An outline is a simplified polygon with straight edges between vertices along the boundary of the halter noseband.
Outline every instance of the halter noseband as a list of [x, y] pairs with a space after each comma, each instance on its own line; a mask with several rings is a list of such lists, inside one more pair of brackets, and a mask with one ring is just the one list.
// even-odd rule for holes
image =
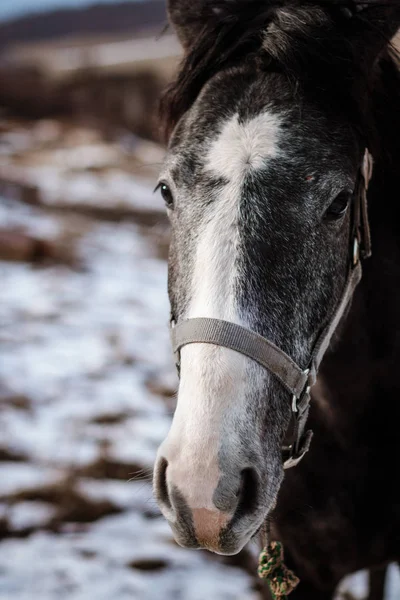
[[234, 323], [212, 318], [196, 318], [184, 320], [178, 323], [171, 322], [171, 335], [178, 371], [180, 367], [180, 351], [183, 346], [194, 343], [207, 343], [228, 348], [240, 353], [254, 360], [273, 374], [291, 395], [291, 408], [293, 425], [289, 443], [282, 448], [285, 469], [296, 466], [308, 451], [313, 434], [311, 430], [305, 431], [310, 402], [310, 390], [315, 383], [320, 365], [334, 333], [345, 312], [362, 275], [360, 258], [368, 258], [371, 254], [371, 242], [367, 206], [367, 192], [372, 173], [372, 157], [366, 149], [354, 196], [352, 239], [352, 254], [346, 283], [340, 300], [329, 322], [318, 338], [312, 352], [308, 367], [304, 370], [299, 366], [283, 351], [261, 335]]

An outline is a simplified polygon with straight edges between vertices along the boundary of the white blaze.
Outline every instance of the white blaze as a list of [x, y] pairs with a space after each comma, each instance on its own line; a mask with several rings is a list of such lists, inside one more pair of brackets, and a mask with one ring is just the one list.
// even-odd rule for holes
[[206, 170], [218, 178], [225, 178], [228, 182], [220, 195], [210, 206], [209, 214], [205, 216], [203, 229], [199, 231], [199, 242], [196, 254], [195, 266], [192, 279], [192, 302], [186, 318], [203, 317], [211, 317], [233, 321], [239, 323], [234, 287], [237, 274], [236, 270], [237, 250], [239, 243], [239, 225], [241, 192], [244, 179], [248, 171], [263, 169], [268, 159], [277, 156], [277, 140], [279, 129], [279, 119], [270, 113], [263, 113], [249, 121], [240, 124], [237, 114], [225, 123], [220, 134], [212, 144], [206, 161]]
[[[246, 326], [239, 315], [235, 290], [238, 251], [240, 240], [239, 229], [241, 190], [246, 173], [264, 168], [269, 159], [277, 156], [280, 118], [266, 111], [250, 120], [241, 123], [237, 114], [225, 122], [218, 136], [211, 145], [206, 162], [206, 170], [217, 178], [224, 178], [228, 182], [206, 210], [198, 236], [190, 295], [191, 301], [185, 318], [208, 317], [230, 321]], [[191, 508], [213, 509], [212, 496], [220, 476], [218, 464], [218, 450], [221, 444], [221, 425], [244, 414], [245, 369], [247, 358], [231, 350], [206, 344], [189, 344], [181, 350], [181, 378], [177, 407], [170, 433], [161, 451], [169, 462], [168, 477], [182, 492]], [[228, 443], [235, 447], [234, 428]]]

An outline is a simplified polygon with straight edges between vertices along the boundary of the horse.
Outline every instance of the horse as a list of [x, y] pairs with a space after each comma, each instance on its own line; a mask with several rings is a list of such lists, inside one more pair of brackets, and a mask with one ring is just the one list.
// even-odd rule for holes
[[178, 73], [162, 99], [161, 112], [169, 149], [158, 181], [171, 224], [168, 286], [173, 344], [180, 376], [177, 404], [169, 433], [159, 448], [154, 473], [155, 497], [179, 544], [225, 555], [236, 554], [268, 525], [269, 537], [283, 542], [287, 562], [300, 579], [292, 600], [331, 600], [341, 579], [357, 570], [380, 568], [400, 558], [400, 493], [398, 485], [400, 402], [400, 223], [397, 204], [400, 185], [400, 66], [392, 41], [400, 25], [400, 3], [387, 0], [168, 0], [168, 14], [185, 52]]

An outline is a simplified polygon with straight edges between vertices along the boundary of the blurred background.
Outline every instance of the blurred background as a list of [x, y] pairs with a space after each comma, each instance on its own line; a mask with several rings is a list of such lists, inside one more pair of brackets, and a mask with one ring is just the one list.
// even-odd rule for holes
[[[228, 558], [178, 548], [151, 495], [151, 470], [157, 447], [169, 429], [177, 381], [169, 345], [166, 282], [167, 268], [168, 226], [161, 198], [152, 192], [164, 153], [155, 119], [160, 92], [173, 75], [180, 56], [179, 44], [167, 25], [164, 0], [92, 2], [88, 0], [0, 0], [0, 600], [94, 600], [259, 600], [265, 595], [255, 576], [254, 548]], [[365, 591], [364, 573], [344, 585], [342, 598], [362, 598]]]

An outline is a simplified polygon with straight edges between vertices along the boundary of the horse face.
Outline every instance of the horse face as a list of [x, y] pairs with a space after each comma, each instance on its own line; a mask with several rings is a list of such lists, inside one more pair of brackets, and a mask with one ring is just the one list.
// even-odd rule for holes
[[[210, 81], [176, 128], [160, 180], [171, 222], [172, 236], [169, 264], [169, 293], [174, 320], [208, 316], [236, 323], [261, 334], [289, 354], [300, 365], [307, 368], [314, 341], [329, 318], [344, 288], [350, 252], [350, 207], [362, 153], [355, 136], [343, 117], [325, 112], [297, 95], [281, 73], [257, 74], [238, 69], [219, 74]], [[178, 542], [189, 547], [204, 547], [222, 554], [237, 553], [256, 532], [275, 505], [283, 474], [281, 447], [290, 419], [291, 397], [273, 375], [250, 359], [226, 348], [201, 343], [186, 345], [181, 352], [181, 374], [176, 411], [168, 437], [160, 447], [155, 472], [155, 492], [162, 511], [171, 524]]]

